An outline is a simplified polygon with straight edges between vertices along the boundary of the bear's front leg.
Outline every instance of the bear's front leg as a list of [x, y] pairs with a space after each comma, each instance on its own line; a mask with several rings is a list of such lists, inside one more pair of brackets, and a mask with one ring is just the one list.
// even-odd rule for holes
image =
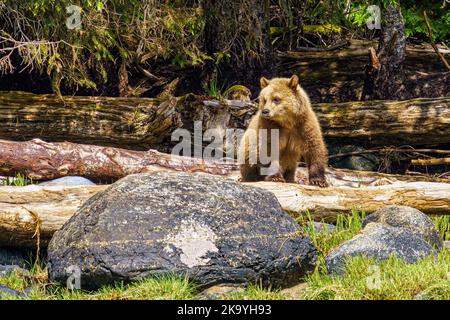
[[310, 147], [306, 149], [304, 156], [305, 161], [308, 168], [309, 184], [314, 185], [321, 187], [327, 187], [328, 185], [325, 176], [325, 170], [327, 162], [327, 155], [325, 147], [323, 144], [319, 143]]

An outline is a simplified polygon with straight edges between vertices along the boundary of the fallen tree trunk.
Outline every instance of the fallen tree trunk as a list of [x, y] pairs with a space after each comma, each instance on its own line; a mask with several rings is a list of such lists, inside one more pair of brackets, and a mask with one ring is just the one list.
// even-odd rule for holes
[[[111, 182], [130, 174], [147, 172], [168, 171], [201, 172], [229, 177], [235, 179], [239, 176], [238, 164], [233, 161], [214, 161], [168, 154], [159, 152], [155, 150], [139, 151], [108, 147], [61, 142], [50, 143], [37, 139], [24, 142], [19, 142], [0, 140], [0, 175], [14, 177], [18, 172], [36, 181], [43, 180], [49, 180], [66, 176], [82, 176], [94, 180]], [[436, 179], [426, 176], [415, 176], [393, 175], [370, 172], [363, 172], [328, 168], [327, 173], [327, 179], [332, 186], [348, 186], [357, 187], [363, 185], [379, 185], [396, 181], [411, 181], [450, 182], [445, 179]], [[307, 183], [307, 173], [306, 168], [297, 168], [297, 180]]]
[[[201, 121], [203, 130], [225, 127], [246, 127], [245, 122], [255, 110], [255, 106], [250, 103], [228, 101], [214, 105], [204, 104], [201, 97], [190, 95], [177, 98], [173, 97], [165, 101], [149, 98], [124, 98], [65, 96], [62, 101], [57, 95], [39, 95], [23, 92], [0, 92], [0, 118], [2, 122], [0, 133], [1, 138], [21, 141], [36, 138], [40, 138], [52, 141], [69, 141], [119, 147], [125, 147], [129, 149], [145, 150], [155, 146], [171, 148], [171, 133], [179, 127], [193, 131], [193, 121]], [[248, 112], [252, 113], [246, 117]]]
[[[180, 127], [194, 133], [194, 122], [199, 121], [202, 125], [202, 133], [209, 129], [215, 129], [222, 133], [226, 128], [240, 129], [245, 128], [250, 118], [256, 111], [256, 105], [239, 101], [211, 101], [192, 95], [170, 99], [161, 103], [154, 99], [140, 98], [70, 97], [65, 97], [63, 102], [58, 96], [11, 92], [0, 92], [0, 117], [2, 121], [0, 128], [0, 138], [21, 141], [34, 138], [39, 138], [51, 141], [68, 141], [143, 150], [158, 146], [160, 151], [168, 152], [179, 141], [171, 141], [171, 134]], [[312, 106], [318, 116], [326, 141], [332, 143], [376, 146], [395, 145], [441, 145], [450, 143], [450, 98], [436, 98], [399, 101], [379, 101], [351, 102], [336, 104], [317, 104]]]
[[[415, 182], [398, 182], [386, 185], [355, 188], [344, 186], [322, 188], [292, 184], [259, 182], [246, 184], [265, 189], [274, 193], [283, 208], [294, 216], [298, 216], [309, 210], [314, 219], [334, 220], [338, 213], [348, 214], [352, 209], [363, 210], [368, 213], [388, 205], [405, 205], [414, 207], [426, 213], [435, 214], [450, 214], [450, 185], [443, 183]], [[42, 186], [33, 185], [22, 187], [0, 187], [0, 246], [29, 247], [36, 247], [38, 242], [41, 247], [45, 247], [53, 235], [75, 212], [87, 199], [96, 193], [105, 190], [108, 186], [83, 186], [76, 187]]]
[[[350, 40], [348, 46], [342, 49], [323, 52], [301, 52], [291, 51], [278, 53], [279, 61], [278, 69], [281, 75], [289, 76], [294, 72], [301, 70], [301, 83], [309, 94], [313, 102], [332, 102], [355, 101], [360, 99], [364, 85], [365, 67], [369, 61], [368, 51], [370, 47], [377, 47], [377, 41], [355, 40]], [[449, 91], [448, 82], [450, 77], [442, 72], [446, 71], [437, 57], [431, 45], [407, 45], [404, 66], [407, 88], [411, 93], [411, 97], [433, 97], [446, 96]], [[443, 47], [439, 47], [442, 53], [448, 55], [450, 51]], [[439, 75], [433, 85], [429, 84], [434, 77], [433, 75]], [[440, 86], [438, 81], [442, 82], [448, 85]], [[423, 88], [428, 82], [430, 88]], [[426, 80], [425, 76], [430, 76], [430, 79]]]

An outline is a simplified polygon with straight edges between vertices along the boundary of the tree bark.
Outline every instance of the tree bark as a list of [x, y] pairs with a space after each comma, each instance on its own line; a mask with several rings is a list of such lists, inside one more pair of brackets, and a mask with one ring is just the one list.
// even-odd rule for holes
[[405, 27], [400, 7], [389, 4], [383, 11], [383, 17], [381, 35], [377, 52], [371, 51], [371, 62], [366, 69], [366, 76], [362, 98], [364, 100], [384, 99], [388, 100], [405, 99], [405, 88], [404, 84], [405, 76], [403, 66], [406, 56], [406, 44]]
[[[293, 184], [265, 182], [246, 183], [246, 184], [265, 189], [274, 193], [284, 210], [295, 216], [303, 215], [307, 209], [315, 220], [333, 221], [338, 213], [348, 214], [353, 209], [364, 210], [367, 214], [387, 205], [405, 205], [414, 207], [426, 213], [433, 214], [450, 214], [450, 189], [449, 184], [424, 182], [398, 182], [386, 185], [361, 187], [352, 188], [347, 186], [332, 186], [328, 188], [323, 188]], [[96, 193], [104, 190], [109, 186], [87, 186], [79, 187], [41, 186], [33, 185], [22, 187], [0, 187], [0, 246], [29, 247], [36, 247], [39, 241], [40, 247], [46, 247], [52, 236], [75, 212], [87, 199]]]
[[[154, 99], [140, 98], [74, 97], [65, 97], [63, 102], [55, 95], [36, 95], [27, 93], [3, 92], [0, 96], [0, 117], [3, 123], [0, 127], [0, 138], [14, 140], [23, 140], [39, 138], [51, 141], [69, 141], [107, 146], [124, 147], [128, 149], [145, 150], [157, 146], [160, 151], [169, 152], [178, 142], [171, 142], [171, 135], [178, 127], [194, 132], [194, 121], [201, 121], [203, 131], [214, 129], [223, 132], [227, 128], [245, 129], [249, 120], [256, 110], [256, 106], [251, 103], [230, 100], [218, 101], [210, 101], [197, 96], [189, 95], [160, 102]], [[450, 116], [449, 112], [450, 98], [438, 98], [434, 99], [420, 99], [394, 102], [385, 101], [350, 102], [338, 104], [315, 104], [313, 107], [318, 116], [325, 138], [329, 143], [350, 144], [357, 144], [365, 146], [407, 145], [444, 145], [450, 143]]]
[[[261, 75], [268, 76], [272, 74], [273, 57], [268, 29], [269, 9], [269, 0], [248, 0], [244, 1], [232, 0], [226, 0], [220, 1], [213, 0], [204, 2], [205, 22], [205, 52], [214, 59], [209, 62], [207, 80], [215, 77], [219, 84], [226, 83], [230, 84], [236, 81], [248, 87], [254, 92], [259, 89], [257, 80]], [[210, 73], [215, 73], [212, 77]]]

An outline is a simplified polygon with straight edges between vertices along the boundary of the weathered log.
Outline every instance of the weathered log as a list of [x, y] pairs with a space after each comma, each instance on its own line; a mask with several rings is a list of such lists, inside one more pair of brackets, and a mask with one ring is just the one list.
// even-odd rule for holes
[[[365, 75], [365, 67], [369, 61], [368, 49], [377, 46], [377, 41], [349, 40], [350, 45], [344, 49], [324, 52], [282, 52], [278, 54], [280, 62], [278, 68], [281, 75], [289, 76], [294, 72], [299, 72], [302, 85], [310, 95], [313, 102], [338, 102], [359, 100], [362, 94]], [[406, 86], [412, 98], [417, 97], [436, 97], [449, 95], [449, 73], [443, 73], [445, 69], [437, 58], [431, 45], [406, 45], [406, 58], [403, 64], [405, 72]], [[439, 47], [440, 52], [448, 55], [450, 51], [443, 47]]]
[[434, 99], [417, 99], [401, 101], [377, 101], [351, 102], [336, 104], [317, 104], [313, 106], [321, 124], [325, 136], [328, 142], [346, 143], [361, 143], [365, 145], [433, 145], [446, 144], [450, 142], [450, 98], [438, 98]]
[[0, 246], [29, 247], [35, 247], [39, 241], [41, 247], [46, 247], [54, 232], [58, 230], [88, 198], [100, 191], [105, 189], [106, 186], [72, 187], [43, 187], [36, 185], [30, 185], [23, 187], [0, 187]]
[[[294, 216], [298, 216], [309, 210], [314, 219], [334, 220], [338, 213], [348, 214], [352, 209], [363, 210], [368, 213], [388, 205], [408, 205], [430, 214], [450, 214], [450, 184], [442, 183], [418, 182], [396, 182], [388, 185], [362, 187], [332, 186], [327, 188], [268, 182], [246, 183], [246, 184], [265, 189], [274, 193], [283, 208]], [[0, 246], [35, 247], [39, 241], [40, 247], [45, 247], [51, 238], [52, 234], [58, 230], [90, 196], [107, 188], [107, 185], [99, 186], [68, 187], [31, 185], [23, 187], [0, 187]]]
[[[171, 134], [178, 128], [186, 129], [193, 133], [195, 120], [201, 122], [203, 132], [209, 129], [217, 129], [222, 132], [227, 128], [245, 128], [250, 118], [256, 112], [256, 106], [251, 103], [226, 100], [218, 102], [191, 95], [178, 98], [173, 98], [161, 103], [154, 99], [138, 98], [72, 97], [65, 97], [63, 102], [57, 96], [10, 92], [0, 92], [0, 117], [2, 121], [0, 128], [1, 139], [20, 140], [39, 138], [51, 141], [68, 141], [143, 150], [158, 146], [160, 151], [168, 152], [177, 142], [171, 141]], [[400, 101], [379, 101], [351, 102], [336, 104], [315, 104], [313, 107], [319, 118], [326, 140], [332, 143], [370, 145], [431, 145], [446, 144], [450, 142], [450, 98], [437, 98]]]
[[[184, 157], [159, 152], [155, 150], [141, 151], [128, 150], [124, 149], [62, 142], [48, 143], [38, 139], [24, 142], [19, 142], [0, 140], [0, 175], [7, 176], [15, 176], [18, 172], [36, 181], [43, 180], [49, 180], [66, 176], [82, 176], [90, 179], [110, 182], [121, 178], [129, 174], [145, 172], [168, 171], [201, 172], [230, 177], [235, 179], [239, 176], [238, 164], [233, 161], [223, 161], [203, 160], [199, 158]], [[327, 178], [332, 186], [350, 186], [373, 185], [381, 184], [385, 181], [413, 181], [448, 182], [444, 179], [434, 179], [428, 176], [414, 177], [399, 175], [392, 175], [370, 172], [363, 172], [328, 168], [327, 173]], [[307, 173], [306, 168], [298, 168], [296, 178], [300, 181], [307, 182]]]
[[60, 141], [87, 142], [100, 145], [122, 147], [143, 150], [156, 146], [171, 146], [171, 133], [178, 128], [183, 128], [193, 130], [193, 121], [201, 121], [204, 130], [220, 127], [245, 127], [246, 112], [250, 110], [254, 113], [255, 105], [239, 102], [235, 105], [231, 101], [215, 106], [204, 105], [201, 97], [191, 95], [175, 98], [171, 98], [165, 101], [149, 98], [123, 98], [67, 96], [62, 99], [55, 95], [38, 95], [22, 92], [0, 92], [0, 118], [2, 122], [0, 129], [0, 137], [4, 139], [19, 140], [41, 138], [51, 141]]

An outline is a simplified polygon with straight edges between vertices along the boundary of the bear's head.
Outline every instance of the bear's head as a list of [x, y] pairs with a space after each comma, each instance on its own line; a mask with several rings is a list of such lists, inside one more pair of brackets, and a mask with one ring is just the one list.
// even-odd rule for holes
[[299, 119], [304, 111], [302, 106], [306, 103], [306, 95], [299, 85], [299, 80], [298, 76], [294, 75], [290, 78], [274, 78], [270, 80], [263, 77], [260, 79], [261, 89], [262, 89], [259, 96], [259, 111], [262, 118], [276, 123], [284, 127], [293, 127], [295, 120]]

